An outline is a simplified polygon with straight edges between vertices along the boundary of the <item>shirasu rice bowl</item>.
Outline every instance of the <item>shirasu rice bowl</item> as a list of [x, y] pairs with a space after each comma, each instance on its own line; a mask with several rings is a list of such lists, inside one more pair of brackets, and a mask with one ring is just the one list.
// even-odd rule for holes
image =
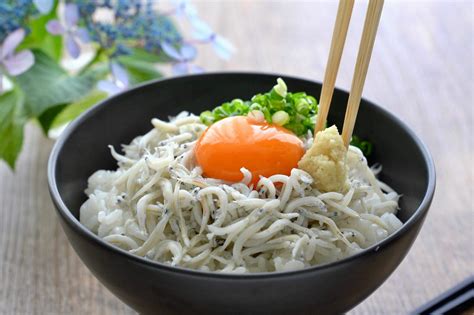
[[[201, 168], [195, 164], [193, 146], [206, 127], [198, 117], [184, 112], [166, 122], [156, 119], [151, 120], [154, 128], [145, 135], [136, 137], [129, 145], [123, 145], [123, 156], [110, 147], [112, 156], [117, 160], [117, 171], [99, 170], [90, 177], [86, 191], [88, 198], [80, 209], [80, 222], [105, 241], [144, 258], [175, 266], [201, 270], [232, 273], [265, 272], [294, 270], [340, 260], [375, 244], [400, 228], [403, 223], [396, 217], [399, 195], [376, 177], [381, 170], [381, 166], [369, 167], [366, 159], [357, 147], [350, 146], [347, 154], [348, 176], [350, 186], [346, 193], [321, 192], [311, 186], [313, 178], [303, 170], [294, 168], [290, 176], [280, 175], [261, 177], [256, 185], [250, 185], [251, 173], [242, 167], [242, 182], [230, 183], [215, 179], [203, 177]], [[307, 147], [311, 146], [313, 136], [309, 134], [302, 139]]]

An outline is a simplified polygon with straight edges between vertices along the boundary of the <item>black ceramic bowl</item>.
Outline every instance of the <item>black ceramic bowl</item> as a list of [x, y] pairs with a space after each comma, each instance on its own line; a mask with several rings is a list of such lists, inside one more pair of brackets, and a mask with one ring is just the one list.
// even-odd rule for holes
[[[433, 162], [425, 146], [405, 124], [383, 109], [367, 101], [362, 101], [355, 132], [359, 137], [371, 139], [376, 149], [371, 159], [383, 165], [382, 179], [403, 195], [398, 216], [405, 223], [401, 229], [383, 241], [354, 256], [332, 263], [298, 271], [239, 275], [204, 272], [172, 267], [140, 258], [104, 242], [79, 223], [79, 207], [86, 199], [84, 192], [88, 177], [97, 169], [115, 169], [116, 165], [107, 148], [109, 144], [118, 147], [152, 128], [150, 121], [154, 116], [163, 119], [185, 110], [197, 114], [234, 98], [246, 99], [259, 92], [269, 90], [275, 83], [276, 75], [249, 73], [216, 73], [180, 77], [149, 83], [110, 98], [85, 113], [67, 128], [53, 149], [48, 167], [49, 188], [62, 225], [72, 245], [84, 263], [101, 282], [120, 299], [139, 312], [161, 314], [225, 314], [229, 313], [302, 314], [329, 314], [347, 311], [363, 300], [385, 281], [406, 255], [420, 229], [432, 200], [435, 187], [435, 172]], [[348, 95], [345, 91], [335, 90], [329, 121], [341, 127]], [[304, 91], [319, 97], [321, 87], [319, 83], [281, 75], [291, 91]]]

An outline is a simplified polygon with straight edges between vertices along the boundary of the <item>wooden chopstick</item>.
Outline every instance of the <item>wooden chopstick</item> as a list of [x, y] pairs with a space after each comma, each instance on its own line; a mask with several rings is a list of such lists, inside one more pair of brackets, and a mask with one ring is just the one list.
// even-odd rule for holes
[[358, 111], [370, 60], [374, 44], [377, 30], [380, 19], [383, 6], [384, 0], [370, 0], [368, 7], [362, 35], [354, 73], [343, 126], [342, 137], [347, 148], [350, 143]]
[[324, 129], [332, 98], [337, 74], [346, 38], [347, 32], [351, 17], [354, 1], [355, 0], [340, 0], [335, 25], [334, 27], [332, 40], [323, 82], [317, 119], [315, 126], [314, 134]]

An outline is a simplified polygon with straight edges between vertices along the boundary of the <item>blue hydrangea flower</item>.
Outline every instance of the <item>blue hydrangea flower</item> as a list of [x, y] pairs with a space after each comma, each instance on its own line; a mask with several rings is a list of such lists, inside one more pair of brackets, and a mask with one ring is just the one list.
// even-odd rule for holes
[[29, 50], [25, 50], [15, 53], [16, 48], [23, 40], [25, 36], [25, 31], [22, 29], [18, 29], [7, 36], [3, 42], [0, 46], [0, 91], [1, 93], [2, 88], [1, 83], [2, 79], [1, 77], [1, 73], [5, 71], [10, 75], [15, 76], [20, 74], [28, 70], [34, 63], [34, 57], [33, 53]]
[[63, 24], [58, 20], [52, 20], [47, 23], [46, 27], [49, 32], [54, 35], [65, 35], [66, 46], [68, 53], [74, 58], [78, 58], [80, 54], [80, 47], [78, 41], [85, 43], [89, 42], [89, 36], [87, 30], [83, 28], [77, 26], [79, 19], [79, 13], [77, 5], [73, 4], [66, 4], [65, 9], [64, 15], [65, 23]]
[[25, 29], [23, 30], [28, 31], [27, 24], [28, 19], [32, 16], [36, 16], [37, 10], [32, 4], [32, 0], [0, 0], [0, 41], [3, 41], [7, 36], [7, 35], [20, 28]]
[[110, 95], [116, 94], [122, 91], [127, 89], [129, 86], [129, 82], [128, 75], [125, 69], [118, 63], [112, 62], [110, 65], [111, 73], [112, 77], [111, 80], [103, 80], [99, 81], [97, 87], [98, 89], [108, 93]]

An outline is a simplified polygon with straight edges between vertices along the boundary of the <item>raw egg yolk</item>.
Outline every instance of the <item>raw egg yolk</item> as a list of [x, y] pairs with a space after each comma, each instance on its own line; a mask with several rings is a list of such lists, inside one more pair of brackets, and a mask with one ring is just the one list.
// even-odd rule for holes
[[291, 170], [296, 167], [304, 152], [303, 143], [298, 137], [288, 130], [282, 127], [264, 122], [259, 122], [254, 119], [244, 116], [227, 117], [215, 123], [206, 129], [196, 144], [195, 151], [196, 160], [203, 170], [204, 176], [234, 182], [242, 181], [243, 176], [240, 170], [243, 166], [252, 173], [252, 183], [257, 183], [261, 176], [267, 177], [277, 174], [290, 175]]

